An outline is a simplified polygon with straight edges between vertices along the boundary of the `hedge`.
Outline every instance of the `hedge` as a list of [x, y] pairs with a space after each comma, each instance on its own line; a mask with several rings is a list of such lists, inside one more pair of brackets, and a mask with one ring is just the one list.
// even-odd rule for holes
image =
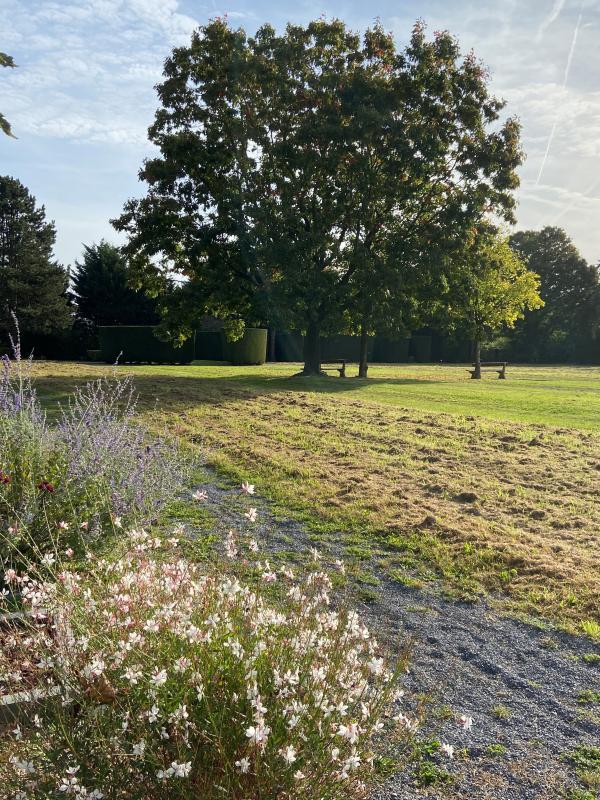
[[264, 364], [266, 360], [267, 348], [267, 329], [263, 328], [246, 328], [242, 338], [234, 342], [224, 341], [224, 353], [225, 359], [235, 365], [257, 365]]
[[194, 358], [194, 337], [192, 337], [179, 348], [158, 339], [154, 334], [156, 326], [99, 326], [100, 348], [103, 362], [114, 363], [118, 360], [122, 363], [190, 363]]
[[409, 352], [410, 336], [395, 340], [380, 337], [376, 337], [374, 345], [373, 362], [378, 363], [404, 363], [409, 361]]
[[410, 342], [410, 353], [416, 362], [421, 363], [431, 362], [432, 339], [430, 335], [412, 335]]

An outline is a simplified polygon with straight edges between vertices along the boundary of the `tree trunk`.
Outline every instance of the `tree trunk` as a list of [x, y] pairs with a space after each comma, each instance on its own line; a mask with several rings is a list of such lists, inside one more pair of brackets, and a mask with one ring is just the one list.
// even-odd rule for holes
[[358, 377], [366, 379], [368, 370], [368, 338], [366, 322], [364, 320], [361, 324], [360, 343], [359, 366], [359, 372]]
[[308, 327], [304, 339], [304, 351], [303, 349], [304, 362], [303, 375], [317, 375], [321, 374], [320, 326], [315, 322], [311, 322]]
[[476, 338], [474, 344], [474, 360], [475, 366], [472, 375], [472, 379], [481, 379], [481, 342], [479, 338]]

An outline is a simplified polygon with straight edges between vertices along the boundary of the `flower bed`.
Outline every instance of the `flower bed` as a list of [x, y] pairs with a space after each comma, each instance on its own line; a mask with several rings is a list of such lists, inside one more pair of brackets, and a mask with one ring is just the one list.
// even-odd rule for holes
[[287, 567], [276, 571], [256, 554], [256, 542], [241, 543], [231, 534], [226, 547], [236, 568], [208, 569], [181, 558], [176, 538], [163, 542], [143, 531], [133, 531], [126, 554], [115, 560], [92, 560], [83, 573], [63, 564], [55, 582], [11, 575], [31, 611], [44, 606], [55, 621], [53, 638], [39, 628], [31, 628], [28, 647], [37, 660], [51, 667], [54, 697], [49, 697], [33, 731], [26, 735], [18, 728], [10, 774], [3, 777], [12, 790], [40, 799], [67, 794], [90, 797], [167, 798], [344, 798], [361, 795], [372, 767], [372, 738], [383, 726], [384, 713], [397, 686], [397, 673], [389, 673], [376, 642], [354, 611], [330, 607], [330, 580], [317, 564], [298, 580]]

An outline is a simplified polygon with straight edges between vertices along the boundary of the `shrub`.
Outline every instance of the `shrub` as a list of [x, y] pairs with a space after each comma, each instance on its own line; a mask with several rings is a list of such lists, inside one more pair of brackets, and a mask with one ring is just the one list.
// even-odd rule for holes
[[55, 425], [49, 425], [38, 401], [30, 377], [30, 362], [21, 361], [17, 347], [14, 361], [3, 357], [0, 381], [0, 539], [0, 562], [23, 563], [25, 559], [38, 558], [49, 549], [63, 550], [68, 546], [81, 553], [99, 538], [100, 531], [134, 520], [141, 525], [153, 519], [162, 505], [174, 495], [186, 474], [185, 461], [175, 443], [165, 438], [151, 438], [142, 427], [134, 422], [135, 401], [131, 379], [102, 378], [76, 390], [66, 407], [61, 410]]
[[114, 561], [92, 559], [83, 573], [63, 565], [56, 582], [7, 575], [8, 581], [18, 582], [27, 605], [51, 619], [52, 635], [38, 625], [28, 632], [28, 652], [47, 673], [46, 683], [59, 693], [49, 697], [33, 732], [17, 729], [8, 774], [1, 776], [9, 790], [32, 799], [69, 795], [137, 800], [292, 798], [299, 800], [350, 798], [363, 794], [365, 781], [372, 770], [371, 744], [397, 683], [397, 673], [388, 672], [375, 641], [355, 611], [330, 607], [330, 579], [316, 564], [299, 580], [286, 567], [275, 573], [266, 560], [253, 561], [257, 543], [240, 544], [231, 534], [226, 545], [229, 555], [236, 558], [235, 571], [192, 564], [177, 554], [177, 539], [162, 542], [143, 531], [133, 531], [128, 552]]

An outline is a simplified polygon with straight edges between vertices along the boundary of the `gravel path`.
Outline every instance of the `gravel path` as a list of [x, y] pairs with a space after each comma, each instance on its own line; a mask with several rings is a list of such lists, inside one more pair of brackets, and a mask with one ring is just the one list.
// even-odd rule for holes
[[[600, 665], [583, 662], [583, 654], [600, 653], [600, 649], [587, 640], [537, 628], [498, 615], [484, 602], [473, 604], [446, 601], [439, 596], [389, 581], [382, 576], [377, 601], [362, 608], [381, 637], [391, 643], [413, 638], [411, 668], [405, 683], [408, 707], [426, 702], [427, 710], [421, 734], [455, 745], [457, 753], [452, 761], [434, 755], [433, 763], [450, 771], [455, 778], [450, 786], [416, 787], [413, 775], [403, 772], [393, 776], [374, 793], [373, 800], [410, 800], [420, 797], [478, 800], [540, 800], [578, 797], [570, 792], [578, 783], [566, 755], [579, 745], [600, 746], [600, 705], [578, 703], [579, 692], [600, 690]], [[252, 498], [260, 512], [254, 531], [269, 549], [302, 552], [313, 545], [299, 522], [276, 520], [265, 502]], [[210, 484], [200, 487], [208, 493], [207, 507], [215, 512], [223, 531], [240, 526], [239, 492]], [[470, 715], [474, 722], [471, 731], [463, 731], [455, 722], [456, 715]], [[458, 750], [467, 747], [469, 757], [460, 757]]]

